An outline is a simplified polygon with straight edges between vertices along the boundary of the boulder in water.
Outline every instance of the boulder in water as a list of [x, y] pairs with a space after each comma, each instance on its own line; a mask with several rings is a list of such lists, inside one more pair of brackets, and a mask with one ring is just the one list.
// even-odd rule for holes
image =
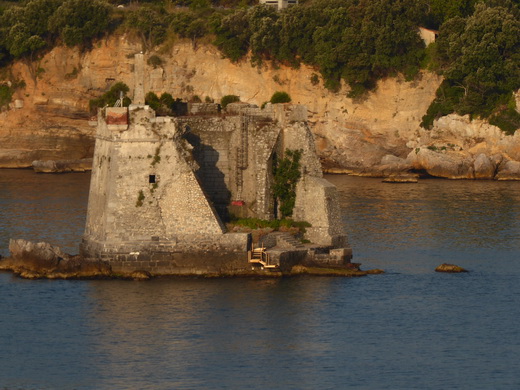
[[457, 273], [468, 272], [467, 270], [459, 266], [452, 264], [442, 263], [444, 264], [439, 265], [435, 270], [436, 272], [453, 273]]
[[21, 277], [33, 279], [38, 278], [60, 279], [79, 278], [89, 278], [108, 277], [112, 276], [112, 271], [109, 265], [101, 261], [91, 261], [83, 259], [79, 256], [73, 256], [62, 252], [60, 248], [44, 242], [36, 243], [20, 239], [11, 239], [9, 245], [11, 256], [0, 260], [0, 269], [13, 271]]

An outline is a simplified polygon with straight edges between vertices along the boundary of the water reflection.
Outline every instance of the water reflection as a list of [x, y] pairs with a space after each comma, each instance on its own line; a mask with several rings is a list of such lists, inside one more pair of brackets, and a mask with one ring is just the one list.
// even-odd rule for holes
[[67, 252], [72, 253], [77, 253], [80, 239], [84, 228], [90, 178], [90, 173], [58, 174], [36, 174], [30, 170], [0, 169], [0, 255], [8, 255], [8, 242], [10, 238], [23, 238], [38, 241], [46, 241], [59, 246]]
[[[132, 377], [137, 388], [148, 388], [147, 377], [153, 374], [155, 385], [148, 387], [156, 389], [158, 378], [172, 388], [192, 388], [215, 387], [218, 383], [237, 384], [254, 380], [254, 384], [269, 386], [271, 375], [289, 386], [306, 381], [306, 375], [322, 358], [326, 358], [335, 345], [320, 330], [330, 318], [322, 314], [329, 311], [327, 300], [334, 295], [335, 279], [323, 279], [315, 283], [280, 280], [213, 280], [165, 279], [150, 283], [94, 282], [89, 298], [98, 303], [88, 327], [110, 330], [96, 340], [97, 355], [102, 356], [99, 384], [108, 387], [121, 385], [125, 378]], [[213, 375], [204, 372], [202, 367], [212, 367]], [[297, 369], [293, 367], [295, 358], [301, 363]], [[271, 361], [276, 356], [276, 365]]]
[[[347, 227], [356, 260], [391, 272], [361, 279], [301, 278], [278, 280], [241, 280], [158, 279], [146, 283], [114, 281], [25, 281], [0, 273], [0, 351], [0, 384], [7, 388], [42, 389], [120, 389], [265, 388], [288, 389], [343, 388], [518, 388], [520, 341], [516, 326], [520, 311], [518, 246], [519, 242], [519, 183], [424, 181], [416, 185], [389, 185], [378, 180], [338, 176], [328, 177], [339, 187]], [[5, 249], [8, 237], [19, 236], [58, 242], [75, 249], [83, 231], [89, 175], [36, 175], [29, 171], [0, 171], [0, 247]], [[433, 267], [446, 260], [470, 268], [472, 273], [461, 275], [434, 274]]]
[[382, 183], [374, 179], [337, 176], [327, 176], [340, 190], [342, 205], [345, 211], [345, 219], [350, 235], [354, 241], [383, 242], [390, 248], [405, 245], [417, 247], [486, 248], [516, 248], [520, 243], [520, 183], [515, 182], [423, 180], [416, 184], [407, 185]]

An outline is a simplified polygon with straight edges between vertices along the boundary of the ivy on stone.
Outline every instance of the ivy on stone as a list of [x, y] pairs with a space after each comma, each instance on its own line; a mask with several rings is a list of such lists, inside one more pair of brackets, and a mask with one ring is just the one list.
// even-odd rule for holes
[[284, 158], [280, 160], [275, 160], [273, 168], [273, 177], [274, 181], [273, 186], [273, 194], [279, 205], [279, 210], [282, 218], [284, 218], [292, 216], [296, 198], [296, 186], [301, 176], [301, 166], [300, 162], [302, 154], [302, 150], [292, 150], [286, 149]]

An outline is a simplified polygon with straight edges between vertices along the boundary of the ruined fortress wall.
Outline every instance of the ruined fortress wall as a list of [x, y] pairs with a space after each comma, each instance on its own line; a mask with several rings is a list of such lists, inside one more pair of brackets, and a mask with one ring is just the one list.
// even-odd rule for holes
[[283, 149], [300, 150], [302, 151], [302, 157], [300, 163], [301, 163], [302, 171], [307, 175], [319, 177], [323, 176], [320, 162], [317, 155], [315, 145], [314, 138], [310, 129], [310, 128], [306, 122], [294, 122], [284, 128], [283, 135]]
[[102, 240], [106, 239], [106, 216], [105, 211], [108, 205], [109, 191], [108, 183], [111, 179], [111, 171], [109, 168], [109, 155], [111, 157], [112, 143], [102, 138], [98, 138], [93, 159], [93, 167], [90, 184], [88, 209], [86, 221], [85, 235], [97, 240]]
[[149, 108], [130, 109], [130, 119], [131, 125], [128, 130], [121, 131], [121, 124], [110, 124], [100, 123], [99, 130], [96, 162], [91, 189], [92, 203], [89, 207], [85, 235], [85, 241], [98, 241], [117, 246], [128, 242], [162, 240], [171, 240], [180, 234], [205, 234], [210, 235], [223, 234], [224, 228], [211, 205], [206, 198], [193, 172], [186, 159], [188, 152], [184, 150], [176, 124], [169, 118], [156, 118]]
[[187, 275], [241, 272], [250, 268], [247, 258], [247, 250], [250, 246], [250, 235], [243, 233], [228, 233], [213, 235], [202, 234], [190, 235], [180, 235], [169, 241], [133, 241], [114, 243], [101, 242], [90, 240], [83, 242], [82, 248], [84, 253], [89, 254], [94, 258], [107, 261], [111, 266], [113, 271], [125, 273], [136, 271], [148, 271], [155, 275]]
[[278, 136], [281, 130], [280, 126], [265, 116], [251, 117], [247, 115], [236, 114], [214, 118], [196, 117], [187, 117], [178, 119], [181, 126], [189, 126], [192, 135], [186, 135], [194, 147], [194, 156], [200, 167], [197, 171], [197, 175], [206, 193], [215, 204], [222, 216], [222, 211], [230, 202], [235, 200], [245, 202], [243, 217], [247, 216], [268, 219], [273, 218], [273, 202], [271, 194], [272, 168], [272, 157], [278, 141]]
[[252, 168], [250, 172], [250, 185], [254, 190], [254, 209], [256, 214], [255, 217], [262, 219], [273, 219], [275, 214], [274, 205], [274, 199], [272, 194], [273, 174], [273, 159], [277, 153], [278, 157], [281, 152], [279, 147], [281, 127], [273, 122], [260, 122], [252, 132], [251, 153]]
[[306, 176], [297, 184], [296, 199], [296, 203], [293, 215], [294, 219], [306, 221], [313, 226], [307, 229], [305, 237], [315, 244], [326, 245], [332, 245], [338, 247], [343, 247], [348, 246], [343, 228], [343, 224], [339, 202], [337, 188], [325, 179], [313, 176]]
[[[301, 166], [303, 174], [322, 178], [321, 166], [316, 153], [313, 136], [306, 122], [306, 110], [296, 105], [269, 105], [263, 110], [241, 103], [229, 104], [232, 115], [213, 117], [194, 116], [179, 118], [179, 126], [188, 127], [191, 134], [186, 135], [194, 147], [194, 155], [200, 167], [197, 171], [197, 175], [206, 193], [215, 205], [223, 218], [227, 217], [226, 211], [230, 201], [244, 201], [244, 207], [232, 206], [232, 211], [243, 217], [247, 216], [270, 220], [275, 216], [274, 201], [271, 190], [273, 178], [273, 157], [282, 158], [286, 149], [302, 150]], [[274, 121], [275, 116], [282, 122]]]
[[228, 118], [216, 117], [210, 118], [194, 116], [196, 117], [186, 117], [178, 119], [179, 126], [188, 127], [189, 131], [185, 137], [193, 146], [193, 155], [199, 166], [196, 174], [206, 194], [216, 207], [220, 215], [224, 216], [226, 208], [236, 191], [236, 184], [235, 180], [237, 165], [237, 132], [240, 122], [234, 117]]

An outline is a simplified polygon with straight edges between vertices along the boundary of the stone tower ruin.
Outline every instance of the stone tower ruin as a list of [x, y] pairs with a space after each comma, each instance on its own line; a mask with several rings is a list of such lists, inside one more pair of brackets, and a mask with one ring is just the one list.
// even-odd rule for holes
[[301, 168], [302, 177], [297, 186], [294, 219], [309, 222], [312, 226], [307, 228], [306, 237], [312, 244], [305, 246], [278, 238], [271, 241], [273, 266], [283, 271], [297, 263], [310, 262], [340, 266], [350, 262], [351, 254], [342, 225], [336, 188], [323, 178], [314, 146], [313, 136], [307, 124], [305, 107], [297, 105], [269, 105], [263, 109], [243, 103], [230, 104], [224, 115], [216, 104], [191, 104], [187, 115], [179, 117], [158, 117], [150, 107], [140, 102], [129, 107], [107, 107], [99, 111], [97, 132], [85, 232], [80, 250], [84, 258], [107, 261], [115, 272], [148, 271], [154, 274], [238, 274], [252, 270], [251, 255], [254, 245], [250, 234], [227, 232], [224, 221], [231, 214], [272, 220], [276, 214], [276, 205], [272, 195], [273, 161], [283, 156], [287, 149], [302, 151]]

